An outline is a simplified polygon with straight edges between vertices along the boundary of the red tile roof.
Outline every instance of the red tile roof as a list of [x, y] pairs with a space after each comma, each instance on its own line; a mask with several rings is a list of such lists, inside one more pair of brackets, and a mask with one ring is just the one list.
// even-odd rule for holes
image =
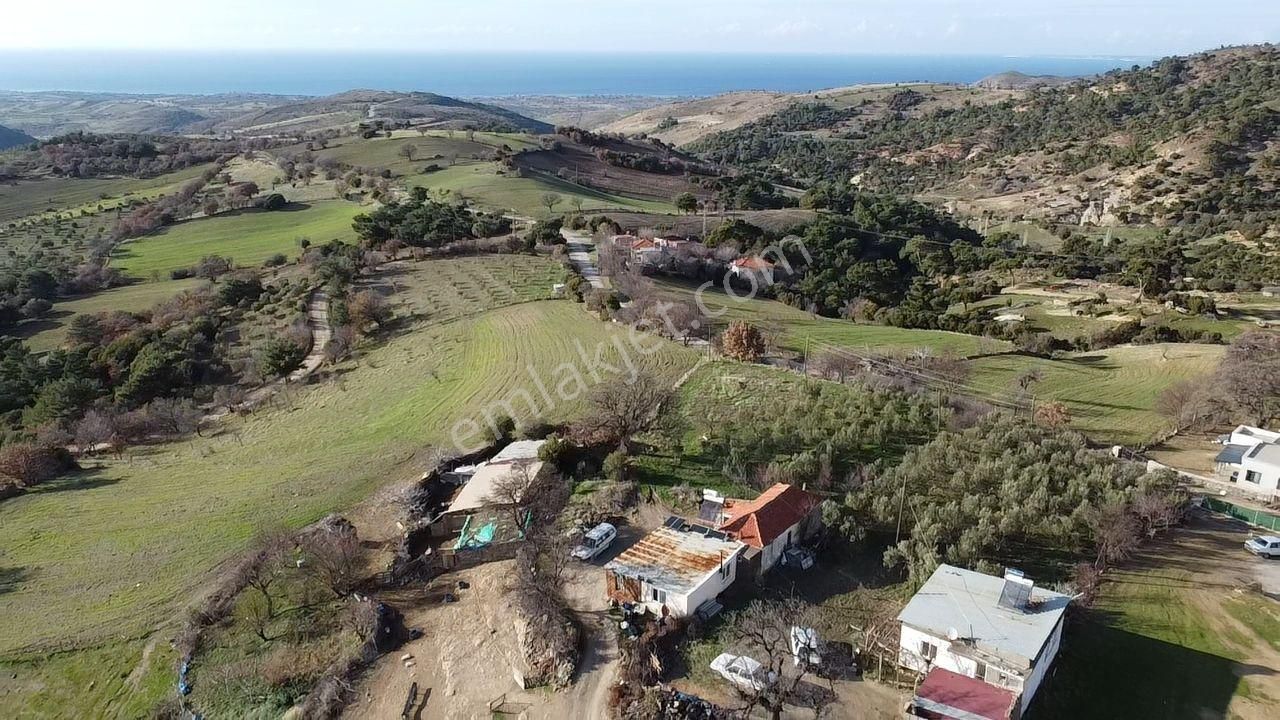
[[916, 716], [936, 720], [948, 720], [962, 717], [967, 719], [977, 717], [992, 720], [1007, 720], [1012, 717], [1018, 698], [1013, 691], [940, 668], [933, 668], [915, 691]]
[[766, 260], [757, 256], [736, 259], [732, 262], [732, 266], [736, 268], [756, 270], [768, 270], [773, 268], [773, 264]]
[[802, 520], [821, 502], [820, 498], [799, 488], [783, 483], [776, 483], [753, 501], [731, 500], [726, 503], [725, 514], [729, 517], [721, 524], [720, 529], [733, 535], [740, 541], [752, 547], [762, 549]]

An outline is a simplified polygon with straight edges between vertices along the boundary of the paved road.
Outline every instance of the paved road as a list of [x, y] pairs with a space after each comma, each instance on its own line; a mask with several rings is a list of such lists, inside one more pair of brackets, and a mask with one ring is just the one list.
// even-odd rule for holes
[[584, 232], [562, 228], [561, 232], [567, 241], [570, 260], [589, 283], [595, 288], [603, 289], [605, 285], [594, 262], [592, 261], [589, 253], [593, 246], [590, 235]]

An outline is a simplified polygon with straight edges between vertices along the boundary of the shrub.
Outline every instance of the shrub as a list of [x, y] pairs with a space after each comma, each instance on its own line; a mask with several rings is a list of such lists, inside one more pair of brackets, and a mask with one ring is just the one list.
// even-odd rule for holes
[[274, 336], [267, 339], [260, 349], [258, 359], [259, 369], [264, 377], [279, 377], [297, 368], [302, 362], [306, 355], [306, 348], [294, 340], [284, 337]]
[[725, 355], [738, 360], [750, 362], [757, 361], [765, 352], [765, 344], [763, 336], [757, 328], [745, 322], [738, 321], [731, 324], [722, 336], [722, 349]]

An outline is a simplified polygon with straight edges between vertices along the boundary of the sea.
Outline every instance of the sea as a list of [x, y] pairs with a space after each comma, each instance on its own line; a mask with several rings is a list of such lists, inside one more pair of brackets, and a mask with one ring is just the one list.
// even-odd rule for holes
[[174, 94], [256, 93], [291, 95], [325, 95], [352, 89], [419, 90], [460, 97], [531, 95], [627, 95], [690, 97], [748, 90], [797, 92], [864, 83], [931, 82], [970, 83], [992, 74], [1013, 70], [1032, 75], [1090, 75], [1150, 62], [1152, 57], [1056, 57], [904, 55], [558, 53], [231, 52], [0, 50], [0, 90], [26, 91], [61, 90], [99, 93]]

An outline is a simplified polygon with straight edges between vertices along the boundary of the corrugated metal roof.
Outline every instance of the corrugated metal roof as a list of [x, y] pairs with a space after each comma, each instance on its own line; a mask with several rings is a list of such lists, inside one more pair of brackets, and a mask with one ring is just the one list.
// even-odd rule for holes
[[668, 592], [683, 595], [702, 584], [706, 578], [726, 564], [736, 561], [736, 556], [746, 547], [740, 542], [729, 540], [707, 528], [685, 524], [681, 528], [661, 527], [646, 535], [605, 566], [606, 570], [622, 575], [636, 578]]
[[914, 596], [898, 617], [901, 622], [940, 638], [947, 638], [953, 628], [963, 641], [953, 645], [953, 650], [961, 651], [967, 645], [1009, 663], [1012, 669], [1024, 669], [1030, 667], [1064, 613], [1069, 601], [1068, 596], [1038, 587], [1031, 593], [1031, 606], [1023, 611], [1002, 607], [998, 603], [1005, 586], [1005, 579], [942, 564]]
[[1215, 458], [1215, 463], [1234, 464], [1239, 464], [1242, 460], [1245, 454], [1250, 448], [1249, 446], [1228, 444], [1218, 454]]

